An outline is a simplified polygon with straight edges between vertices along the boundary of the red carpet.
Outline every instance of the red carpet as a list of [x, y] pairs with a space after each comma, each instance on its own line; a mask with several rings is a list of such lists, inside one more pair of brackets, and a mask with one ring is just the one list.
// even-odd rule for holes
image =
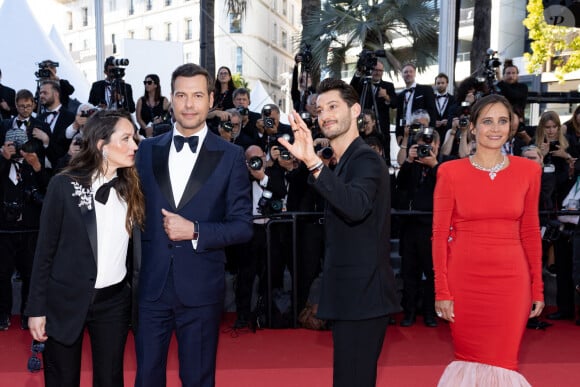
[[[227, 315], [224, 324], [224, 331], [220, 338], [218, 357], [217, 387], [331, 387], [332, 373], [332, 349], [330, 332], [319, 332], [300, 329], [292, 330], [263, 330], [253, 334], [249, 332], [233, 337], [226, 329], [232, 322], [233, 316]], [[415, 387], [435, 386], [440, 374], [453, 356], [449, 331], [445, 324], [435, 329], [424, 327], [419, 317], [417, 324], [411, 328], [389, 327], [385, 347], [379, 362], [378, 386]], [[578, 373], [580, 369], [580, 328], [569, 321], [556, 323], [545, 331], [526, 330], [520, 358], [520, 370], [534, 387], [571, 387], [580, 385]], [[30, 333], [19, 330], [19, 319], [14, 317], [11, 329], [0, 333], [0, 387], [43, 387], [42, 373], [32, 374], [26, 370], [27, 359], [30, 355]], [[135, 374], [135, 360], [133, 339], [130, 335], [125, 360], [125, 376], [126, 386], [132, 386]], [[168, 387], [178, 387], [179, 383], [176, 349], [173, 342], [170, 352], [168, 368]], [[85, 343], [83, 367], [82, 386], [92, 386], [88, 337]]]

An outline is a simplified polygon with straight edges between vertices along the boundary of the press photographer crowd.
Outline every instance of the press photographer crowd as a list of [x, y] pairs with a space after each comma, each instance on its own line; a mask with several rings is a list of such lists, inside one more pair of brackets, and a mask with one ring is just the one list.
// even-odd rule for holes
[[[143, 93], [135, 102], [132, 86], [123, 80], [129, 59], [105, 58], [105, 79], [92, 84], [87, 102], [74, 99], [75, 88], [57, 72], [60, 64], [48, 59], [38, 64], [37, 90], [13, 89], [0, 83], [0, 252], [0, 332], [16, 321], [22, 329], [31, 329], [36, 347], [46, 342], [45, 367], [47, 386], [79, 375], [64, 366], [71, 361], [70, 347], [81, 345], [85, 325], [94, 341], [104, 336], [98, 325], [103, 304], [114, 312], [116, 338], [108, 340], [114, 357], [123, 352], [128, 328], [139, 329], [136, 338], [138, 368], [136, 385], [156, 385], [160, 378], [153, 364], [165, 364], [168, 341], [151, 337], [157, 328], [166, 339], [173, 328], [185, 347], [193, 342], [189, 331], [171, 311], [175, 302], [188, 320], [193, 315], [211, 326], [208, 353], [180, 353], [180, 362], [215, 355], [226, 271], [234, 277], [236, 320], [230, 328], [233, 335], [269, 328], [333, 329], [336, 351], [343, 351], [349, 329], [381, 330], [383, 322], [411, 328], [418, 320], [434, 329], [448, 319], [435, 289], [439, 274], [433, 264], [434, 200], [440, 165], [467, 158], [475, 169], [487, 172], [492, 181], [501, 176], [507, 162], [516, 165], [519, 158], [531, 160], [542, 169], [538, 209], [542, 234], [541, 253], [543, 276], [555, 277], [557, 310], [529, 318], [527, 328], [542, 329], [551, 326], [550, 320], [574, 320], [580, 325], [575, 302], [580, 285], [580, 105], [564, 123], [555, 111], [543, 111], [537, 126], [526, 125], [527, 86], [518, 81], [518, 68], [508, 59], [502, 60], [490, 49], [482, 77], [469, 77], [457, 83], [455, 96], [448, 93], [449, 77], [440, 72], [431, 85], [416, 83], [416, 66], [410, 62], [397, 69], [406, 86], [399, 91], [385, 79], [384, 51], [361, 51], [351, 83], [314, 82], [311, 50], [306, 46], [296, 56], [291, 89], [294, 113], [289, 114], [289, 124], [282, 123], [280, 106], [268, 103], [259, 111], [250, 111], [250, 89], [235, 87], [229, 67], [221, 66], [214, 78], [195, 65], [181, 65], [172, 76], [169, 96], [163, 96], [160, 76], [150, 73], [143, 78]], [[474, 107], [491, 96], [509, 104], [509, 135], [501, 147], [502, 160], [494, 165], [481, 165], [476, 153], [488, 144], [477, 137]], [[380, 233], [380, 246], [368, 253], [370, 264], [336, 258], [362, 243], [361, 226], [370, 234]], [[373, 270], [367, 287], [385, 286], [385, 294], [374, 296], [350, 283], [352, 275], [341, 271], [341, 263], [362, 276]], [[398, 240], [401, 266], [395, 283], [389, 260], [389, 241]], [[13, 317], [13, 281], [20, 281], [20, 318]], [[373, 318], [387, 316], [371, 327], [344, 325], [344, 321]], [[330, 293], [339, 292], [343, 280], [353, 293], [332, 299]], [[103, 186], [112, 187], [118, 194], [105, 194], [104, 205], [97, 197]], [[106, 380], [114, 371], [104, 367], [93, 372]], [[211, 379], [216, 365], [210, 362], [202, 373]], [[156, 320], [162, 313], [173, 316], [171, 324]], [[90, 259], [67, 257], [86, 250]], [[369, 340], [382, 344], [383, 329]], [[285, 272], [290, 274], [292, 289], [285, 285]], [[373, 216], [381, 218], [371, 227], [368, 223]], [[78, 230], [79, 235], [65, 235], [66, 230]], [[366, 161], [364, 170], [351, 164]], [[41, 365], [32, 361], [31, 370], [39, 370]], [[355, 296], [359, 306], [347, 307]], [[393, 132], [398, 147], [390, 147]], [[69, 296], [73, 307], [62, 306]], [[370, 307], [372, 296], [382, 299]], [[195, 264], [184, 254], [195, 254]], [[168, 255], [160, 264], [158, 255]], [[361, 156], [367, 148], [375, 152]], [[345, 244], [341, 252], [332, 249]]]

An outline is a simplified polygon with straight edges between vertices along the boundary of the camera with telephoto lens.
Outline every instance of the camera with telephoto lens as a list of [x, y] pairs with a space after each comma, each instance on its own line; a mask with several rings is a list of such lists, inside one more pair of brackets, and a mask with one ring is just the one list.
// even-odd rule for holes
[[220, 121], [220, 127], [226, 132], [231, 133], [233, 130], [234, 125], [233, 124], [230, 120], [226, 121]]
[[263, 190], [262, 196], [260, 198], [258, 202], [258, 211], [261, 215], [268, 216], [273, 214], [277, 214], [281, 212], [283, 208], [283, 204], [282, 200], [277, 199], [273, 199], [273, 193], [268, 190]]
[[425, 127], [419, 133], [419, 139], [424, 140], [422, 141], [426, 144], [430, 144], [433, 142], [434, 134], [434, 129], [430, 127]]
[[241, 106], [237, 108], [237, 112], [238, 111], [240, 115], [244, 116], [248, 116], [249, 114], [249, 109], [245, 107]]
[[365, 75], [366, 76], [370, 76], [372, 72], [378, 61], [377, 57], [386, 57], [386, 50], [376, 50], [374, 51], [365, 49], [359, 54], [359, 58], [357, 62], [357, 71]]
[[315, 151], [316, 153], [320, 152], [320, 156], [324, 159], [328, 160], [332, 158], [334, 154], [334, 151], [330, 146], [324, 147], [323, 146], [319, 144], [320, 145], [315, 146]]
[[431, 156], [432, 146], [428, 144], [419, 144], [417, 147], [417, 157], [419, 158], [423, 158]]
[[59, 67], [59, 63], [48, 60], [38, 63], [38, 71], [34, 73], [37, 78], [49, 78], [52, 76], [52, 72], [48, 69], [51, 67]]
[[296, 54], [295, 58], [295, 62], [298, 63], [302, 63], [304, 67], [309, 67], [311, 62], [313, 58], [311, 48], [311, 46], [307, 44], [304, 44], [300, 52]]
[[271, 146], [277, 146], [279, 153], [279, 157], [283, 160], [290, 160], [292, 157], [292, 155], [288, 149], [278, 142], [278, 138], [283, 138], [291, 144], [292, 144], [294, 140], [292, 136], [288, 133], [278, 134], [278, 133], [268, 137], [268, 141]]
[[263, 120], [264, 124], [265, 127], [270, 129], [274, 128], [275, 124], [275, 120], [271, 117], [272, 110], [271, 107], [267, 106], [262, 109]]
[[247, 162], [248, 167], [253, 170], [258, 171], [262, 169], [264, 163], [263, 162], [262, 158], [258, 156], [253, 156], [255, 157], [251, 157]]
[[313, 120], [310, 113], [306, 111], [300, 113], [300, 116], [307, 126], [308, 127], [310, 128], [313, 124]]
[[125, 75], [125, 68], [120, 66], [129, 66], [129, 60], [124, 58], [115, 58], [111, 56], [107, 58], [105, 62], [106, 66], [116, 66], [108, 70], [108, 74], [113, 78], [117, 80], [122, 79]]

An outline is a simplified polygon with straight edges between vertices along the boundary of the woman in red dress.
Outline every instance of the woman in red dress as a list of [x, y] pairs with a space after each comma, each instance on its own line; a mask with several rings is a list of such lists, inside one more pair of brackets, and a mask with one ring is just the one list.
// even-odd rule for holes
[[445, 163], [439, 168], [434, 196], [433, 247], [437, 315], [450, 322], [456, 360], [449, 365], [440, 380], [439, 386], [467, 387], [482, 386], [530, 386], [524, 377], [517, 372], [519, 347], [528, 318], [539, 316], [544, 306], [541, 272], [541, 241], [538, 216], [538, 202], [542, 169], [533, 161], [520, 157], [502, 155], [501, 146], [508, 140], [512, 111], [509, 102], [503, 96], [491, 95], [480, 99], [472, 108], [470, 130], [476, 139], [477, 151], [473, 156]]

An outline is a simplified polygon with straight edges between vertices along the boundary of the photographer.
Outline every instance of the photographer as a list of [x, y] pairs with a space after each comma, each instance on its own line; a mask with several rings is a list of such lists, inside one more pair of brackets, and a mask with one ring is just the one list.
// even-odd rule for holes
[[425, 110], [419, 109], [412, 114], [409, 121], [411, 124], [405, 125], [403, 134], [398, 154], [397, 155], [397, 162], [400, 166], [408, 158], [409, 149], [414, 142], [416, 136], [419, 132], [425, 128], [429, 127], [430, 119], [429, 113]]
[[[363, 109], [371, 110], [375, 115], [377, 127], [377, 132], [381, 134], [381, 139], [384, 149], [388, 152], [390, 149], [390, 109], [397, 107], [398, 100], [393, 83], [382, 80], [384, 70], [384, 66], [382, 62], [378, 61], [376, 57], [370, 57], [363, 51], [357, 63], [357, 70], [350, 83], [355, 88], [361, 99], [361, 103], [364, 96], [364, 104]], [[366, 95], [363, 96], [365, 83], [367, 82]], [[390, 154], [386, 158], [390, 164]], [[371, 63], [375, 65], [370, 67]], [[370, 78], [370, 84], [367, 83]]]
[[218, 132], [220, 136], [225, 140], [233, 143], [240, 146], [246, 150], [250, 145], [253, 145], [253, 141], [246, 134], [241, 131], [242, 120], [242, 116], [236, 108], [225, 110], [229, 115], [229, 119], [226, 121], [220, 121], [218, 128]]
[[[420, 295], [422, 295], [422, 311], [424, 323], [427, 327], [437, 327], [434, 305], [434, 278], [431, 249], [432, 219], [432, 214], [406, 216], [402, 218], [400, 231], [401, 235], [402, 276], [403, 280], [403, 297], [402, 304], [404, 311], [404, 318], [399, 325], [403, 327], [410, 327], [415, 323]], [[413, 144], [409, 149], [408, 155], [397, 176], [397, 190], [401, 209], [433, 212], [433, 196], [436, 180], [437, 169], [439, 164], [437, 159], [440, 142], [439, 133], [432, 128], [427, 127], [422, 129], [415, 135]], [[421, 280], [424, 274], [426, 280]]]
[[[237, 329], [248, 327], [251, 322], [251, 299], [254, 280], [257, 274], [260, 279], [260, 294], [264, 295], [266, 291], [266, 280], [264, 274], [266, 267], [266, 225], [268, 221], [267, 216], [280, 206], [280, 212], [284, 206], [280, 204], [287, 194], [282, 174], [274, 172], [272, 164], [266, 161], [266, 155], [260, 147], [252, 144], [245, 152], [246, 162], [252, 187], [253, 212], [254, 218], [253, 225], [254, 233], [252, 239], [243, 250], [242, 256], [238, 266], [238, 271], [236, 292], [236, 303], [237, 319], [233, 327]], [[278, 251], [273, 251], [272, 256], [275, 257], [279, 256]]]
[[254, 142], [258, 144], [265, 151], [271, 147], [271, 144], [277, 144], [277, 138], [286, 134], [292, 137], [292, 131], [289, 125], [283, 124], [280, 123], [280, 110], [278, 106], [274, 104], [266, 104], [262, 109], [261, 118], [256, 121], [256, 126], [257, 132], [254, 133]]
[[233, 91], [233, 102], [235, 107], [241, 115], [242, 119], [241, 131], [252, 139], [253, 144], [257, 144], [256, 140], [257, 134], [256, 121], [261, 118], [261, 114], [248, 110], [251, 103], [249, 90], [245, 88], [239, 88]]
[[526, 107], [528, 92], [528, 86], [519, 82], [519, 71], [518, 67], [514, 65], [512, 59], [506, 59], [504, 64], [502, 80], [497, 83], [497, 87], [502, 95], [510, 102], [513, 107], [518, 109], [523, 112]]
[[[294, 110], [300, 113], [307, 111], [308, 97], [315, 93], [316, 88], [312, 83], [312, 77], [310, 67], [312, 59], [312, 55], [309, 45], [305, 45], [304, 49], [295, 56], [295, 63], [293, 71], [291, 89], [291, 96], [293, 103]], [[299, 65], [300, 67], [300, 75], [299, 72]]]
[[122, 108], [133, 114], [136, 110], [135, 103], [133, 99], [132, 88], [130, 84], [123, 81], [124, 72], [124, 68], [117, 65], [117, 63], [124, 63], [128, 64], [128, 60], [124, 59], [116, 59], [111, 56], [106, 59], [104, 66], [105, 79], [93, 83], [89, 95], [89, 103], [102, 109], [116, 110]]
[[57, 68], [60, 64], [49, 59], [48, 59], [43, 61], [38, 64], [39, 70], [36, 75], [40, 81], [48, 80], [52, 80], [58, 82], [60, 87], [61, 93], [61, 102], [64, 108], [74, 113], [74, 109], [77, 107], [70, 104], [72, 106], [69, 106], [70, 96], [74, 93], [75, 89], [68, 80], [59, 78], [57, 75]]
[[27, 90], [17, 92], [16, 102], [19, 113], [15, 119], [3, 121], [0, 131], [0, 141], [3, 145], [0, 151], [0, 241], [0, 308], [0, 330], [8, 329], [10, 315], [12, 308], [12, 276], [15, 269], [19, 272], [22, 280], [20, 309], [22, 329], [28, 329], [27, 317], [23, 314], [27, 301], [34, 253], [37, 239], [41, 207], [51, 173], [44, 166], [42, 154], [44, 150], [42, 143], [34, 134], [46, 129], [42, 124], [31, 117], [33, 102], [32, 93]]

